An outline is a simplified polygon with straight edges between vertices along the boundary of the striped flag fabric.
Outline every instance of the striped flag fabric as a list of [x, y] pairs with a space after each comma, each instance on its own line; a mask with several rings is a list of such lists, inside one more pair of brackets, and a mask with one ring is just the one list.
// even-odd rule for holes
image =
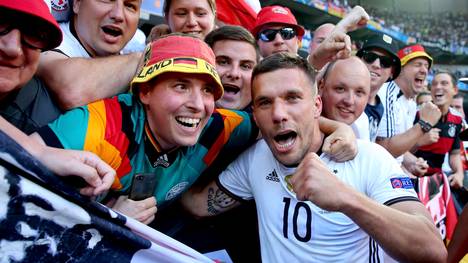
[[81, 195], [74, 189], [49, 171], [4, 133], [0, 130], [0, 198], [1, 202], [0, 211], [0, 257], [2, 262], [152, 262], [164, 263], [181, 262], [212, 262], [214, 261], [187, 246], [133, 219], [113, 211], [105, 206]]

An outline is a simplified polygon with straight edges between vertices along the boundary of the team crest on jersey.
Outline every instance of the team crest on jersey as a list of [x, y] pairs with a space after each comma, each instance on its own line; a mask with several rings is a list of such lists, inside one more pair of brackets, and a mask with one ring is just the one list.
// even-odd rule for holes
[[453, 124], [449, 124], [448, 135], [448, 136], [452, 138], [455, 137], [456, 129], [455, 125]]
[[168, 191], [166, 195], [165, 200], [168, 201], [176, 197], [180, 194], [186, 189], [189, 184], [188, 182], [182, 182], [174, 186]]
[[392, 188], [396, 189], [398, 188], [409, 189], [413, 189], [413, 185], [411, 179], [408, 177], [401, 177], [397, 178], [391, 178], [390, 180], [392, 187]]
[[292, 177], [292, 174], [285, 176], [285, 180], [287, 188], [287, 189], [293, 193], [294, 193], [294, 191], [291, 183], [289, 182], [291, 177]]

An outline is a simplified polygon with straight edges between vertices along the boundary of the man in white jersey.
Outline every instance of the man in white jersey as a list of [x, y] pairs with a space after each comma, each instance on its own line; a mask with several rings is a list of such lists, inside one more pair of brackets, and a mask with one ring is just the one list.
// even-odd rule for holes
[[[414, 147], [426, 145], [436, 142], [438, 139], [438, 130], [431, 128], [437, 123], [441, 116], [441, 113], [437, 106], [430, 102], [423, 105], [419, 110], [420, 118], [418, 123], [413, 124], [416, 114], [417, 106], [415, 102], [415, 97], [423, 88], [424, 82], [432, 63], [432, 58], [427, 54], [422, 46], [418, 44], [403, 48], [397, 53], [401, 61], [401, 72], [395, 80], [385, 83], [380, 89], [378, 93], [384, 107], [384, 113], [377, 132], [376, 142], [385, 148], [401, 163], [403, 160], [403, 155]], [[409, 172], [416, 174], [424, 174], [424, 169], [408, 168]], [[412, 162], [416, 164], [411, 167], [420, 167], [418, 163]], [[424, 138], [424, 141], [419, 139]]]
[[262, 262], [371, 262], [383, 260], [373, 240], [378, 242], [391, 256], [400, 261], [445, 261], [446, 250], [424, 206], [418, 202], [410, 180], [390, 155], [381, 146], [358, 140], [359, 153], [354, 160], [341, 163], [334, 162], [327, 154], [321, 154], [323, 135], [318, 128], [318, 119], [321, 112], [322, 104], [315, 85], [313, 70], [305, 60], [293, 54], [279, 53], [266, 58], [253, 70], [252, 81], [253, 113], [264, 138], [245, 152], [224, 171], [216, 182], [212, 182], [200, 192], [190, 191], [182, 199], [188, 210], [199, 216], [215, 215], [233, 207], [243, 200], [255, 199], [258, 212]]

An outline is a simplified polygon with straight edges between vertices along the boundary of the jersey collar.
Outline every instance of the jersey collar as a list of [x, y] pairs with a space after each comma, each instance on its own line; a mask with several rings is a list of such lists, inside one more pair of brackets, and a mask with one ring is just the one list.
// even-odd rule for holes
[[144, 138], [145, 144], [145, 153], [153, 168], [160, 167], [166, 168], [170, 166], [175, 160], [177, 156], [177, 149], [180, 147], [176, 147], [166, 151], [164, 151], [158, 142], [155, 136], [151, 130], [147, 122], [145, 122], [145, 134]]

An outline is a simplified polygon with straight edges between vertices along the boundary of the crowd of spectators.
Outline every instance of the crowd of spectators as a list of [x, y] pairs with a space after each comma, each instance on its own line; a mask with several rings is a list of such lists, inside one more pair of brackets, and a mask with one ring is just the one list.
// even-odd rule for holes
[[369, 8], [369, 12], [377, 20], [382, 22], [384, 26], [401, 31], [410, 36], [415, 37], [418, 42], [429, 42], [438, 44], [445, 46], [455, 45], [464, 47], [467, 43], [468, 35], [467, 31], [468, 27], [468, 14], [461, 12], [449, 12], [436, 14], [426, 13], [416, 13], [404, 11], [393, 12], [385, 9]]

